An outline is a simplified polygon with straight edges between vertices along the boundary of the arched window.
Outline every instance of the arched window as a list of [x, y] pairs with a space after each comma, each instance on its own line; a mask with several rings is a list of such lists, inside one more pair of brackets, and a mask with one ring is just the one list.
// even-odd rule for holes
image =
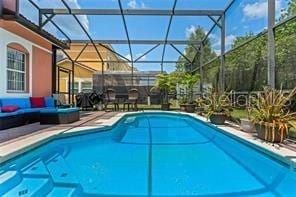
[[12, 43], [7, 45], [7, 91], [10, 92], [25, 92], [27, 91], [28, 81], [27, 75], [28, 71], [28, 66], [29, 60], [28, 62], [29, 55], [28, 51], [23, 47], [20, 45], [16, 43]]

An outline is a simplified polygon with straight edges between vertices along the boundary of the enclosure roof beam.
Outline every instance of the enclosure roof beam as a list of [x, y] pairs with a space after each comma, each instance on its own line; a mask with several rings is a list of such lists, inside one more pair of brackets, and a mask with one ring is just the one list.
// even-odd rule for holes
[[56, 23], [51, 19], [53, 18], [49, 18], [47, 15], [43, 15], [49, 20], [49, 22], [57, 28], [67, 39], [68, 43], [72, 40], [70, 38]]
[[221, 29], [221, 25], [218, 20], [220, 20], [220, 17], [217, 21], [214, 17], [210, 15], [208, 16], [214, 23], [214, 24], [218, 25]]
[[[123, 15], [121, 14], [128, 15], [141, 15], [160, 16], [171, 16], [173, 11], [171, 10], [164, 10], [142, 9], [122, 9], [122, 13], [120, 9], [67, 9], [40, 9], [40, 13], [43, 14], [48, 14], [65, 15], [69, 15], [73, 14], [78, 15]], [[209, 16], [207, 15], [216, 16], [221, 16], [224, 12], [224, 10], [175, 10], [174, 13], [175, 16]]]
[[46, 19], [43, 23], [41, 20], [40, 28], [44, 27], [48, 22], [52, 20], [52, 18], [56, 15], [54, 14], [49, 15], [51, 16], [46, 16]]
[[129, 49], [130, 57], [130, 58], [132, 62], [132, 73], [133, 71], [133, 62], [134, 60], [131, 46], [130, 39], [130, 38], [127, 25], [124, 13], [123, 14], [123, 10], [121, 0], [118, 0], [118, 2], [120, 9], [122, 19], [126, 35]]
[[[141, 44], [146, 45], [144, 44], [150, 45], [163, 44], [168, 43], [166, 44], [183, 45], [198, 45], [202, 43], [202, 41], [198, 41], [182, 40], [167, 40], [165, 43], [165, 40], [130, 40], [130, 44]], [[129, 44], [128, 40], [93, 40], [94, 43], [99, 44]], [[88, 43], [91, 41], [87, 40], [71, 40], [71, 43]]]
[[[204, 37], [202, 41], [204, 43], [210, 35], [217, 25], [217, 23], [219, 23], [222, 17], [219, 17], [216, 21], [218, 22], [213, 24], [213, 25]], [[221, 26], [217, 26], [220, 28], [221, 28]]]
[[102, 57], [102, 56], [98, 50], [97, 47], [93, 41], [91, 37], [85, 28], [80, 21], [76, 15], [71, 13], [71, 9], [67, 3], [66, 4], [65, 0], [61, 0], [61, 1], [65, 6], [69, 12], [74, 18], [84, 32], [89, 39], [92, 44], [94, 47], [100, 59], [103, 63], [104, 65], [104, 61]]
[[162, 55], [162, 59], [160, 60], [162, 60], [161, 65], [161, 72], [163, 72], [163, 64], [166, 48], [166, 46], [167, 42], [171, 27], [171, 24], [175, 13], [176, 3], [177, 5], [177, 0], [174, 0], [174, 2], [172, 10], [170, 16], [169, 23], [167, 29], [165, 38], [164, 43]]
[[151, 52], [159, 46], [161, 44], [158, 44], [156, 45], [147, 51], [135, 60], [134, 62], [136, 62]]
[[[138, 61], [133, 63], [142, 63], [153, 64], [153, 63], [157, 64], [163, 62], [159, 60], [144, 60], [142, 61]], [[114, 60], [115, 61], [111, 60], [107, 60], [103, 62], [108, 63], [131, 63], [131, 61], [119, 60], [118, 61]], [[76, 62], [84, 63], [101, 62], [101, 60], [79, 60]], [[164, 60], [163, 63], [188, 63], [188, 61], [170, 61]]]
[[79, 53], [75, 59], [75, 63], [77, 61], [87, 47], [89, 43], [86, 43], [85, 45]]
[[[222, 16], [222, 15], [226, 13], [227, 10], [228, 12], [228, 10], [233, 4], [236, 0], [231, 0], [226, 7], [224, 11], [224, 13], [220, 15], [218, 19], [214, 21], [213, 20], [214, 24], [213, 25], [208, 32], [204, 38], [202, 42], [204, 42], [208, 37], [217, 25], [218, 25], [220, 29], [221, 27], [221, 26], [219, 22], [221, 20]], [[209, 16], [212, 21], [212, 18], [210, 16], [209, 14]]]
[[193, 62], [186, 56], [176, 47], [172, 44], [170, 44], [172, 48], [174, 48], [182, 57], [188, 61], [188, 63], [192, 64]]

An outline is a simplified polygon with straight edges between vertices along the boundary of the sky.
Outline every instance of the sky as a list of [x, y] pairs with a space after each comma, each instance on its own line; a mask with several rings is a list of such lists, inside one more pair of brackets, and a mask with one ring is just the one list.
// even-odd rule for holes
[[[230, 49], [232, 44], [238, 36], [242, 36], [249, 32], [258, 33], [267, 27], [267, 0], [236, 0], [226, 14], [226, 50]], [[131, 40], [139, 40], [143, 39], [148, 40], [152, 39], [159, 40], [164, 40], [169, 21], [169, 16], [125, 16], [128, 29], [129, 36]], [[94, 40], [127, 40], [121, 16], [79, 16], [79, 19]], [[174, 16], [168, 37], [169, 40], [187, 40], [191, 33], [199, 26], [203, 28], [205, 32], [209, 31], [214, 23], [206, 16], [197, 16], [193, 17], [183, 16]], [[204, 10], [209, 9], [214, 10], [225, 9], [230, 0], [178, 0], [176, 6], [176, 10], [188, 10], [193, 9]], [[123, 9], [172, 9], [174, 0], [121, 0]], [[88, 39], [72, 16], [60, 15], [52, 18], [71, 39]], [[119, 9], [118, 0], [65, 0], [71, 8], [76, 8], [89, 9], [93, 8], [102, 9]], [[38, 11], [26, 0], [21, 0], [20, 10], [22, 14], [34, 22], [38, 22]], [[217, 26], [209, 36], [212, 48], [219, 56], [221, 44], [220, 30]], [[60, 0], [33, 0], [40, 8], [65, 8]], [[160, 45], [150, 53], [144, 56], [141, 60], [161, 60], [162, 53], [164, 46]], [[154, 45], [132, 45], [132, 54], [135, 59], [141, 56]], [[165, 53], [164, 60], [169, 61], [176, 61], [180, 55], [175, 49], [167, 44]], [[130, 59], [131, 55], [129, 50], [128, 45], [112, 45], [117, 52]], [[140, 70], [160, 70], [160, 64], [134, 64]], [[48, 23], [45, 27], [45, 29], [60, 39], [66, 39], [52, 24]], [[287, 7], [287, 0], [276, 0], [276, 12], [277, 18], [280, 14], [281, 10]], [[175, 68], [175, 64], [164, 64], [164, 70], [171, 73]], [[184, 52], [186, 45], [176, 45], [180, 52]]]

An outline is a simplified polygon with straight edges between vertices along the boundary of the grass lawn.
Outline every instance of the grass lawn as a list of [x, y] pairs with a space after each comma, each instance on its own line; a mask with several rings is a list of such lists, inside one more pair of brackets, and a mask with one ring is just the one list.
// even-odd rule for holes
[[233, 109], [232, 113], [231, 111], [231, 116], [236, 119], [247, 118], [248, 118], [248, 115], [246, 110], [244, 109]]

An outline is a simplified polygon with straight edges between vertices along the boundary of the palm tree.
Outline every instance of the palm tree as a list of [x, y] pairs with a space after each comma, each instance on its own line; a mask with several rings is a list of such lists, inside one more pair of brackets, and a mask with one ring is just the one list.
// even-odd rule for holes
[[183, 75], [181, 81], [181, 85], [182, 85], [186, 88], [187, 92], [187, 102], [188, 104], [192, 104], [193, 102], [193, 91], [194, 87], [198, 81], [199, 79], [199, 75], [195, 74], [190, 74], [188, 73]]
[[156, 81], [153, 88], [150, 90], [159, 90], [161, 93], [162, 100], [161, 101], [162, 105], [168, 105], [169, 103], [169, 96], [168, 98], [169, 93], [172, 93], [176, 91], [177, 79], [177, 77], [173, 74], [160, 74], [156, 76]]

